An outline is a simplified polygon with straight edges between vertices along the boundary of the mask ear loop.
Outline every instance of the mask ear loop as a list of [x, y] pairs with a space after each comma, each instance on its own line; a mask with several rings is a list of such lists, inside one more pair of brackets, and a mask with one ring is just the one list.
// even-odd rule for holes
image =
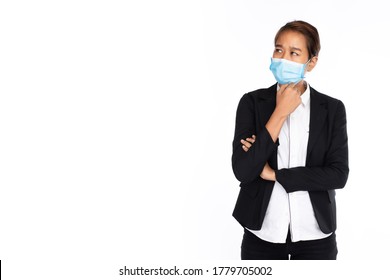
[[304, 70], [306, 73], [308, 64], [310, 62], [313, 57], [311, 57], [305, 64]]
[[309, 59], [305, 64], [305, 70], [307, 66], [307, 65], [311, 60], [313, 57]]
[[[309, 62], [310, 62], [313, 57], [311, 57], [305, 64], [305, 72], [307, 67], [307, 66]], [[304, 87], [306, 91], [307, 85], [306, 81], [302, 80], [304, 81]]]

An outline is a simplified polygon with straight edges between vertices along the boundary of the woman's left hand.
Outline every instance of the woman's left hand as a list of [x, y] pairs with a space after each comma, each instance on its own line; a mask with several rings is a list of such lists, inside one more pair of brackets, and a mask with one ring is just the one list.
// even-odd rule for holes
[[252, 145], [255, 141], [256, 140], [256, 136], [254, 135], [251, 136], [253, 137], [249, 137], [244, 140], [245, 139], [241, 139], [240, 143], [241, 142], [243, 144], [242, 147], [245, 152], [247, 152]]

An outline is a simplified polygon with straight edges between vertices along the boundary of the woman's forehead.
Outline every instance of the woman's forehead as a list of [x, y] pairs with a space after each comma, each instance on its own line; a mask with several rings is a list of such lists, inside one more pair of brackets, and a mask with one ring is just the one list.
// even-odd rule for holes
[[306, 47], [306, 39], [304, 35], [298, 32], [288, 30], [281, 33], [276, 40], [275, 45], [275, 46], [294, 48], [298, 48], [304, 50], [302, 49]]

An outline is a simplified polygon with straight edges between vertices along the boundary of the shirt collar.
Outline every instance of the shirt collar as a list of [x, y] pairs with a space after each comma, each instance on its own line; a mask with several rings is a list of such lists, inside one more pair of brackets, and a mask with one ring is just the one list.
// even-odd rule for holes
[[308, 83], [306, 82], [307, 87], [306, 88], [306, 89], [302, 95], [301, 96], [302, 104], [305, 108], [306, 107], [310, 99], [310, 87]]

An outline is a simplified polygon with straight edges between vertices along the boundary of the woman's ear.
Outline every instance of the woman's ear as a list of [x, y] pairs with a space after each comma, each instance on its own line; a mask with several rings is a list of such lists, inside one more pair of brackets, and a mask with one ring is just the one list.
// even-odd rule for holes
[[316, 56], [312, 57], [307, 65], [306, 70], [308, 72], [312, 71], [316, 65], [318, 60], [318, 58], [319, 57]]

